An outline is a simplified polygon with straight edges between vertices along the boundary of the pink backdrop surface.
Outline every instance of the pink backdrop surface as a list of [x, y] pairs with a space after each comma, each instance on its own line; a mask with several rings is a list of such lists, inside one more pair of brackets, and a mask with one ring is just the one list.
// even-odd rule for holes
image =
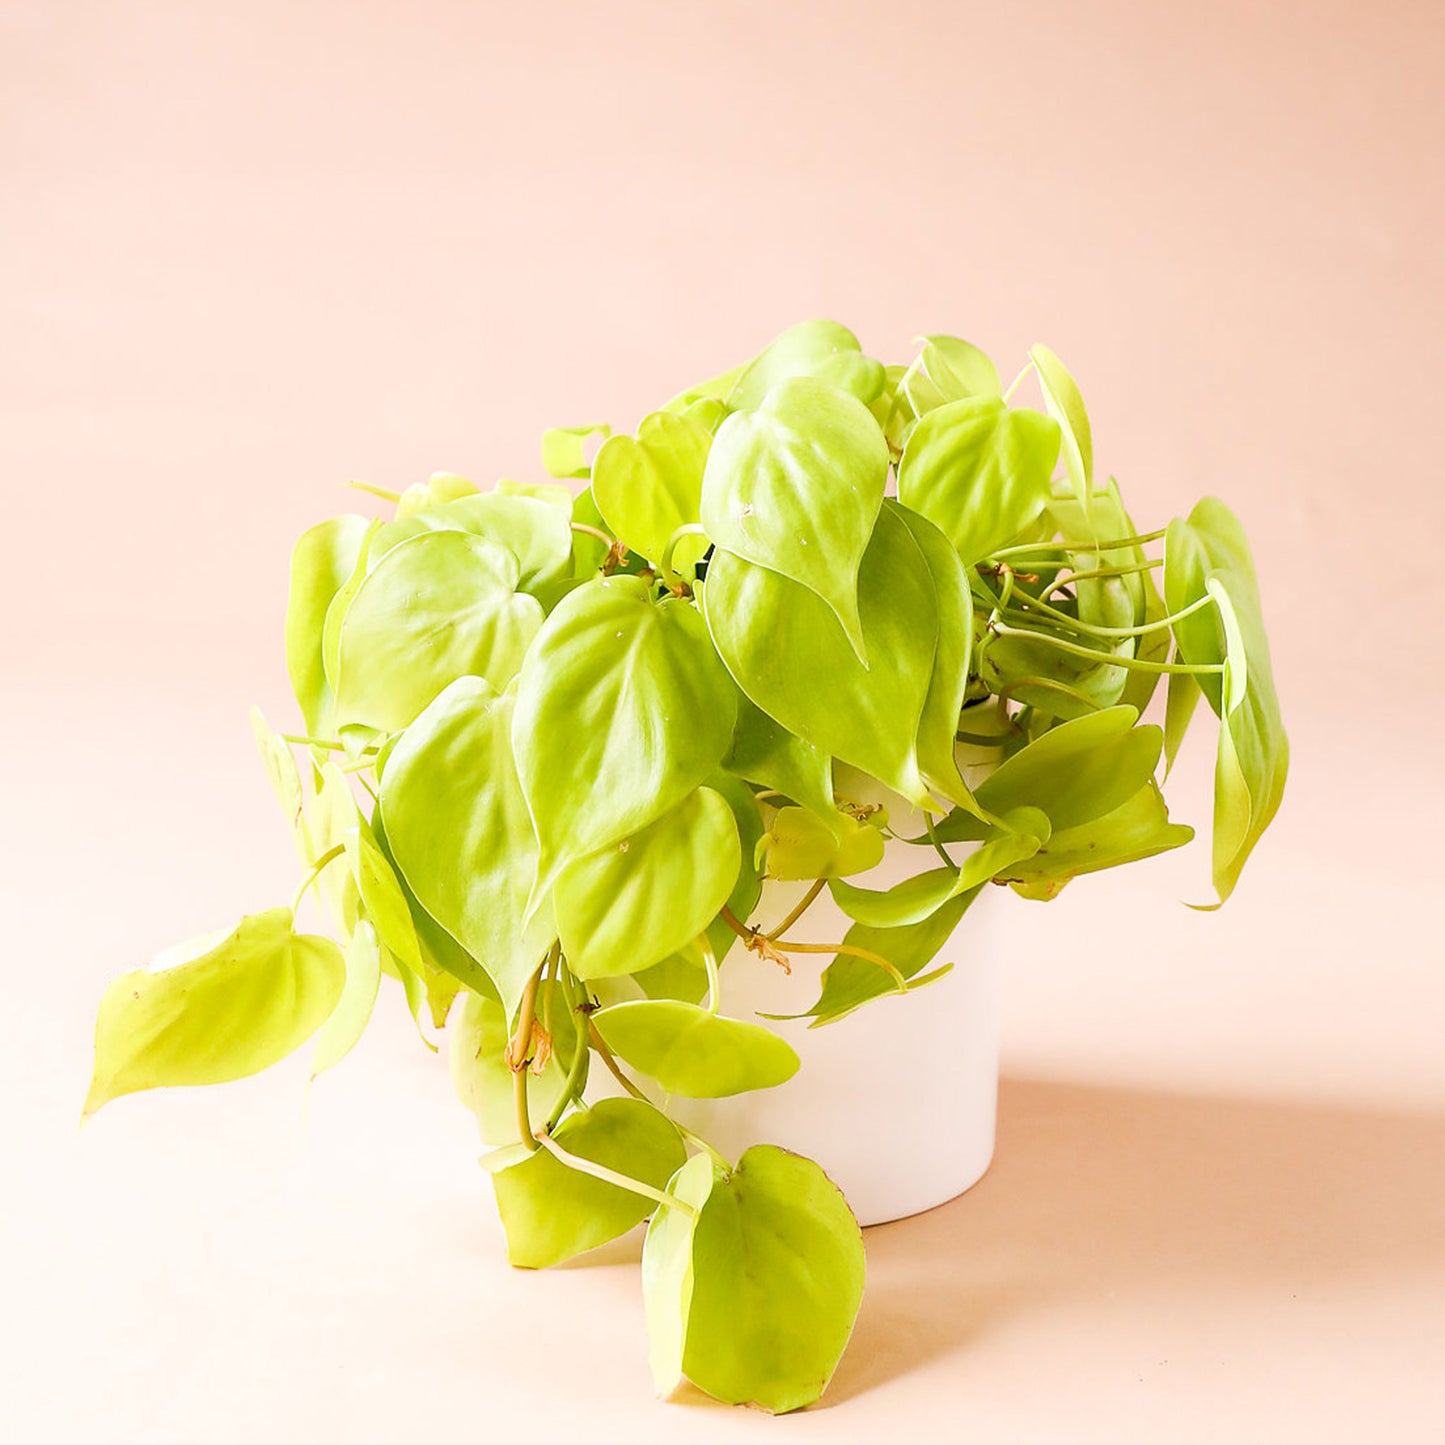
[[[1438, 1440], [1445, 1432], [1445, 1050], [1437, 839], [1444, 789], [1438, 413], [1445, 342], [1443, 20], [1438, 4], [890, 4], [39, 3], [0, 6], [0, 466], [4, 519], [0, 876], [6, 933], [0, 1055], [1, 1198], [0, 1432], [8, 1439], [205, 1442], [503, 1436], [705, 1440], [779, 1428], [840, 1441], [947, 1428], [980, 1441]], [[77, 1137], [94, 1005], [105, 978], [175, 940], [290, 896], [290, 852], [250, 745], [246, 706], [288, 718], [279, 635], [290, 541], [313, 520], [356, 505], [348, 477], [398, 489], [434, 470], [535, 477], [543, 426], [605, 419], [627, 426], [664, 397], [810, 315], [834, 315], [891, 358], [924, 330], [963, 333], [1007, 364], [1042, 339], [1067, 359], [1090, 400], [1097, 456], [1149, 527], [1216, 491], [1239, 511], [1254, 540], [1295, 759], [1285, 808], [1225, 912], [1190, 914], [1208, 882], [1204, 847], [1072, 888], [1048, 908], [1019, 904], [1007, 989], [1000, 1159], [983, 1185], [950, 1207], [869, 1234], [870, 1294], [826, 1409], [786, 1426], [704, 1405], [650, 1401], [632, 1239], [588, 1267], [529, 1277], [507, 1271], [469, 1123], [397, 1009], [303, 1107], [298, 1068], [218, 1091], [127, 1099]], [[1210, 745], [1201, 735], [1178, 777], [1177, 812], [1206, 820]]]

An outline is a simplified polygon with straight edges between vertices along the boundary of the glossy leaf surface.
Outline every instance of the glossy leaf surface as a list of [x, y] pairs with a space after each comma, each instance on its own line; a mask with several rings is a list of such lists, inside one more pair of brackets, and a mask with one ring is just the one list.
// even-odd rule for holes
[[816, 595], [791, 580], [722, 551], [712, 558], [702, 595], [704, 612], [717, 649], [742, 691], [764, 712], [825, 755], [846, 760], [916, 803], [928, 799], [917, 759], [917, 735], [931, 681], [938, 630], [937, 601], [924, 559], [907, 526], [889, 508], [881, 511], [859, 573], [860, 616], [871, 666], [862, 666], [834, 614]]
[[874, 418], [863, 404], [824, 382], [798, 377], [775, 386], [757, 410], [735, 414], [719, 429], [708, 457], [701, 497], [701, 516], [708, 538], [734, 555], [797, 582], [822, 599], [833, 610], [858, 656], [867, 657], [858, 612], [858, 569], [883, 500], [889, 462], [886, 444]]
[[328, 938], [294, 933], [290, 909], [278, 909], [245, 917], [234, 931], [218, 940], [214, 935], [173, 951], [159, 970], [141, 969], [121, 975], [108, 986], [100, 1004], [95, 1037], [95, 1070], [83, 1111], [87, 1118], [115, 1097], [156, 1087], [221, 1083], [253, 1075], [290, 1054], [318, 1029], [340, 1000], [347, 970], [340, 951]]
[[593, 1022], [613, 1052], [670, 1093], [691, 1097], [720, 1097], [777, 1086], [796, 1074], [800, 1062], [794, 1049], [776, 1033], [762, 1025], [716, 1015], [694, 1004], [664, 1000], [641, 1000], [613, 1005], [593, 1015]]
[[845, 1348], [862, 1298], [865, 1268], [861, 1231], [842, 1195], [815, 1162], [773, 1146], [761, 1145], [747, 1150], [731, 1173], [713, 1183], [694, 1225], [692, 1244], [693, 1278], [682, 1367], [692, 1382], [716, 1398], [734, 1404], [749, 1403], [778, 1414], [810, 1404], [821, 1396]]
[[693, 1287], [692, 1247], [697, 1216], [714, 1185], [714, 1167], [708, 1155], [697, 1154], [670, 1179], [667, 1192], [681, 1202], [682, 1208], [670, 1205], [658, 1209], [649, 1223], [643, 1250], [641, 1271], [651, 1371], [657, 1396], [666, 1397], [681, 1383], [687, 1326]]
[[285, 645], [288, 675], [309, 735], [324, 736], [331, 727], [332, 692], [327, 679], [322, 647], [324, 623], [331, 602], [354, 569], [367, 522], [361, 516], [347, 515], [330, 518], [304, 533], [293, 551], [285, 624]]
[[554, 900], [558, 932], [571, 969], [583, 979], [631, 974], [657, 963], [683, 947], [708, 927], [733, 890], [741, 860], [737, 826], [729, 803], [712, 788], [697, 788], [654, 822], [567, 865], [556, 878]]
[[[657, 1207], [651, 1199], [569, 1167], [548, 1151], [540, 1150], [492, 1177], [507, 1240], [509, 1261], [520, 1268], [543, 1268], [558, 1264], [627, 1232]], [[655, 1107], [639, 1100], [608, 1098], [563, 1120], [553, 1136], [560, 1148], [660, 1190], [686, 1161], [686, 1151], [674, 1125]]]
[[1059, 428], [1049, 417], [1024, 409], [1010, 410], [999, 398], [977, 397], [946, 404], [929, 413], [913, 428], [899, 465], [899, 501], [932, 522], [950, 539], [965, 565], [972, 565], [1018, 535], [1041, 515], [1050, 497], [1050, 478], [1058, 454]]

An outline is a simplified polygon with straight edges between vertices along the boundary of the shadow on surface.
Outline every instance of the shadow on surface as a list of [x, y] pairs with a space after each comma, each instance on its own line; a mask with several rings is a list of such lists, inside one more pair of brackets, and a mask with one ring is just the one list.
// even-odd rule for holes
[[1249, 1284], [1301, 1290], [1351, 1277], [1409, 1274], [1445, 1264], [1445, 1118], [1329, 1105], [1196, 1096], [1007, 1078], [1001, 1085], [998, 1153], [990, 1173], [965, 1196], [926, 1214], [867, 1231], [869, 1285], [855, 1334], [823, 1405], [835, 1405], [958, 1350], [1017, 1315], [1095, 1298], [1194, 1292]]

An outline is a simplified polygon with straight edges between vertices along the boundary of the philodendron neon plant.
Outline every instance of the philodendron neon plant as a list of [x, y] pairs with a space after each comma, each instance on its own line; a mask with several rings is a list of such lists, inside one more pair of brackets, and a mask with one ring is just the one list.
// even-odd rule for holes
[[[946, 973], [930, 954], [989, 882], [1044, 901], [1078, 875], [1179, 847], [1193, 831], [1170, 821], [1155, 773], [1172, 760], [1201, 695], [1219, 721], [1212, 878], [1222, 902], [1279, 804], [1288, 762], [1250, 554], [1237, 519], [1213, 498], [1159, 531], [1138, 532], [1113, 481], [1095, 478], [1090, 427], [1078, 389], [1053, 352], [1037, 346], [1007, 392], [989, 358], [957, 338], [930, 336], [908, 366], [882, 365], [841, 325], [814, 321], [787, 331], [751, 362], [679, 395], [627, 435], [579, 426], [543, 438], [549, 482], [478, 487], [447, 473], [404, 491], [387, 520], [340, 515], [307, 531], [294, 551], [285, 650], [303, 726], [283, 737], [252, 716], [265, 765], [292, 827], [304, 878], [294, 900], [116, 979], [101, 1001], [87, 1116], [120, 1095], [157, 1086], [213, 1083], [253, 1074], [314, 1038], [312, 1076], [339, 1062], [369, 1023], [383, 975], [397, 981], [420, 1030], [447, 1028], [454, 1082], [494, 1150], [485, 1156], [514, 1265], [551, 1266], [621, 1235], [649, 1216], [641, 1269], [655, 1385], [665, 1394], [685, 1375], [717, 1398], [785, 1412], [818, 1399], [841, 1356], [863, 1293], [863, 1244], [850, 1208], [816, 1163], [763, 1142], [731, 1160], [669, 1116], [668, 1101], [775, 1087], [799, 1067], [796, 1051], [764, 1023], [719, 1012], [718, 969], [772, 968], [798, 954], [821, 964], [814, 1026]], [[765, 879], [814, 880], [783, 926], [765, 933], [751, 921]], [[886, 891], [847, 881], [877, 865], [890, 838], [918, 846], [915, 875]], [[825, 887], [854, 924], [843, 939], [800, 941], [804, 909]], [[864, 774], [927, 820], [908, 835], [846, 785]], [[314, 885], [337, 938], [296, 931], [296, 911]], [[960, 746], [987, 749], [998, 765], [972, 790], [959, 770]], [[1168, 678], [1163, 728], [1139, 721], [1161, 678]], [[1013, 404], [1025, 383], [1041, 392], [1041, 408]], [[609, 1098], [587, 1088], [594, 1067], [609, 1075]]]

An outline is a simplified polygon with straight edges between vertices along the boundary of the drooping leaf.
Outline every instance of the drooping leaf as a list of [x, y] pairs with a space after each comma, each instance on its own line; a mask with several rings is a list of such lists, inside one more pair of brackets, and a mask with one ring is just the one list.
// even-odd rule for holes
[[[1202, 693], [1195, 675], [1187, 672], [1170, 673], [1167, 690], [1164, 729], [1164, 751], [1166, 779], [1176, 759]], [[1177, 664], [1184, 662], [1182, 656], [1176, 649], [1173, 660]]]
[[[475, 1114], [483, 1141], [499, 1146], [519, 1139], [515, 1102], [514, 1075], [504, 1055], [510, 1038], [509, 1019], [498, 1002], [468, 993], [447, 1029], [448, 1064], [453, 1087], [460, 1101]], [[576, 1022], [564, 990], [549, 978], [538, 989], [537, 1018], [550, 1020], [550, 1055], [539, 1073], [527, 1072], [529, 1115], [534, 1127], [540, 1127], [561, 1097], [578, 1044]]]
[[1087, 517], [1091, 512], [1093, 499], [1093, 455], [1091, 426], [1079, 388], [1056, 354], [1041, 344], [1035, 344], [1029, 354], [1038, 375], [1049, 414], [1057, 421], [1061, 430], [1061, 451], [1067, 476], [1074, 494], [1081, 504]]
[[797, 324], [780, 334], [754, 360], [743, 367], [723, 399], [730, 411], [747, 411], [758, 407], [777, 385], [792, 378], [819, 376], [820, 369], [836, 364], [833, 359], [841, 355], [859, 355], [859, 341], [848, 328], [828, 320], [814, 320]]
[[345, 614], [339, 638], [338, 717], [390, 732], [406, 727], [448, 684], [463, 676], [482, 676], [499, 692], [515, 675], [544, 615], [534, 597], [515, 591], [520, 569], [514, 553], [499, 544], [462, 532], [436, 531], [414, 537], [389, 551], [362, 582]]
[[1166, 804], [1155, 783], [1147, 781], [1132, 797], [1106, 814], [1056, 832], [1035, 853], [999, 871], [999, 878], [1019, 885], [1017, 890], [1035, 898], [1050, 897], [1075, 876], [1143, 859], [1186, 844], [1193, 838], [1193, 828], [1169, 823]]
[[[1207, 497], [1184, 519], [1172, 521], [1165, 542], [1165, 598], [1173, 613], [1213, 594], [1217, 603], [1173, 624], [1179, 652], [1190, 665], [1224, 665], [1224, 673], [1198, 673], [1198, 684], [1221, 722], [1215, 778], [1213, 846], [1213, 881], [1221, 904], [1235, 886], [1245, 862], [1279, 807], [1288, 771], [1288, 745], [1275, 686], [1252, 557], [1242, 527], [1223, 502]], [[1220, 594], [1227, 599], [1227, 607], [1218, 606]]]
[[336, 1007], [317, 1033], [311, 1067], [311, 1076], [313, 1080], [345, 1058], [359, 1041], [372, 1016], [379, 989], [382, 970], [380, 947], [376, 931], [368, 921], [361, 919], [344, 946], [345, 983]]
[[779, 383], [756, 410], [734, 414], [719, 430], [707, 460], [701, 496], [701, 517], [709, 539], [736, 556], [791, 579], [821, 598], [837, 617], [855, 652], [867, 659], [858, 611], [858, 570], [882, 503], [888, 472], [888, 449], [875, 420], [863, 404], [826, 383], [809, 378], [796, 378]]
[[655, 1080], [666, 1092], [689, 1097], [720, 1097], [777, 1086], [795, 1075], [800, 1061], [793, 1047], [770, 1029], [750, 1022], [718, 1016], [695, 1004], [664, 1000], [640, 1000], [615, 1004], [593, 1014], [592, 1021], [612, 1051], [643, 1074]]
[[820, 1398], [846, 1346], [862, 1297], [865, 1266], [861, 1231], [843, 1196], [815, 1162], [773, 1146], [750, 1147], [730, 1174], [715, 1181], [694, 1221], [691, 1282], [682, 1370], [700, 1389], [729, 1404], [753, 1404], [776, 1414], [800, 1408]]
[[[525, 986], [553, 939], [552, 921], [545, 910], [538, 911], [529, 927], [523, 924], [536, 870], [537, 847], [512, 755], [513, 695], [496, 696], [484, 680], [464, 677], [447, 688], [408, 729], [393, 753], [381, 783], [381, 812], [391, 856], [422, 907], [481, 964], [511, 1015]], [[438, 956], [437, 963], [452, 968], [454, 959]]]
[[[635, 436], [615, 435], [602, 445], [593, 466], [592, 493], [607, 530], [632, 550], [660, 566], [669, 540], [679, 527], [699, 522], [703, 474], [712, 441], [711, 432], [689, 416], [660, 412], [645, 417]], [[688, 579], [709, 545], [706, 536], [684, 536], [671, 554], [671, 573]]]
[[334, 1009], [342, 993], [346, 970], [340, 950], [328, 938], [294, 933], [291, 910], [283, 908], [245, 917], [234, 931], [218, 939], [214, 934], [159, 959], [164, 967], [131, 971], [112, 981], [102, 997], [96, 1025], [94, 1074], [83, 1112], [88, 1117], [121, 1095], [158, 1087], [220, 1083], [253, 1075], [290, 1054], [317, 1030]]
[[825, 755], [853, 764], [918, 805], [931, 806], [918, 764], [917, 735], [932, 675], [938, 631], [937, 599], [922, 555], [908, 528], [891, 509], [883, 509], [859, 571], [860, 614], [871, 666], [862, 667], [833, 611], [806, 587], [724, 551], [714, 554], [702, 592], [703, 609], [716, 647], [740, 688], [764, 712]]
[[1058, 454], [1059, 427], [1045, 415], [1025, 409], [1011, 409], [994, 397], [976, 397], [946, 404], [928, 413], [912, 430], [899, 465], [899, 500], [908, 508], [932, 521], [951, 541], [965, 565], [971, 566], [1017, 536], [1041, 515], [1050, 497], [1050, 478]]
[[[626, 1233], [656, 1208], [651, 1199], [567, 1166], [547, 1150], [539, 1150], [492, 1177], [507, 1241], [509, 1262], [520, 1268], [542, 1268], [557, 1264]], [[561, 1149], [660, 1190], [685, 1162], [687, 1153], [675, 1126], [652, 1105], [633, 1099], [608, 1098], [563, 1120], [553, 1136]]]
[[[896, 927], [874, 927], [856, 922], [845, 935], [844, 943], [885, 957], [908, 981], [923, 983], [922, 970], [933, 960], [948, 941], [978, 890], [955, 897], [915, 924]], [[868, 959], [840, 953], [834, 957], [823, 972], [820, 997], [807, 1014], [817, 1026], [841, 1019], [869, 1001], [896, 990], [896, 985], [890, 974]]]
[[695, 1221], [714, 1184], [714, 1166], [708, 1155], [698, 1153], [670, 1179], [666, 1191], [683, 1206], [666, 1205], [658, 1209], [649, 1224], [643, 1249], [641, 1273], [649, 1347], [649, 1361], [656, 1393], [661, 1399], [671, 1393], [682, 1380], [683, 1357], [693, 1284], [692, 1250]]
[[295, 758], [286, 742], [269, 726], [259, 708], [253, 707], [250, 714], [252, 730], [269, 781], [294, 836], [299, 840], [304, 804], [302, 785]]
[[731, 742], [735, 716], [735, 692], [710, 642], [701, 617], [688, 603], [674, 599], [653, 603], [647, 583], [616, 577], [596, 580], [569, 594], [549, 617], [528, 655], [520, 677], [513, 735], [518, 771], [540, 844], [539, 890], [549, 887], [565, 863], [618, 842], [663, 815], [709, 776]]
[[330, 731], [331, 690], [326, 677], [322, 646], [325, 618], [333, 598], [355, 568], [357, 555], [368, 524], [361, 516], [349, 515], [330, 518], [307, 531], [297, 543], [292, 556], [285, 626], [285, 649], [290, 682], [308, 731], [311, 736], [326, 736]]
[[557, 876], [554, 899], [558, 933], [571, 968], [578, 977], [586, 979], [635, 973], [668, 957], [706, 929], [734, 889], [741, 859], [738, 832], [732, 809], [720, 793], [702, 786], [654, 821], [603, 848], [570, 862]]

